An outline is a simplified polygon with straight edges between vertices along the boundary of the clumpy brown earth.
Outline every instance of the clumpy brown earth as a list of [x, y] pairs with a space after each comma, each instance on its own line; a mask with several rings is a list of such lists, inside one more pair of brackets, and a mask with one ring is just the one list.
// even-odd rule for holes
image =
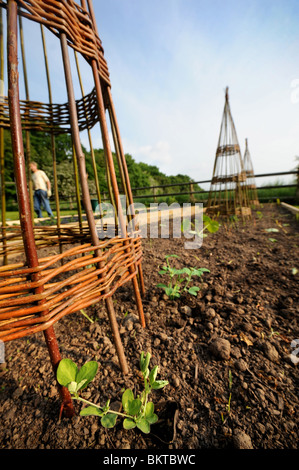
[[[119, 405], [123, 387], [131, 387], [137, 394], [142, 385], [138, 373], [140, 352], [145, 351], [152, 353], [151, 366], [159, 365], [159, 379], [168, 379], [169, 385], [162, 390], [152, 392], [159, 420], [147, 435], [135, 430], [123, 430], [121, 420], [114, 429], [104, 429], [96, 417], [59, 418], [60, 402], [57, 396], [54, 378], [42, 333], [6, 344], [5, 360], [0, 372], [0, 449], [169, 449], [298, 449], [298, 368], [291, 359], [292, 341], [299, 338], [298, 319], [299, 235], [297, 218], [281, 207], [271, 205], [263, 207], [250, 224], [235, 222], [222, 225], [218, 233], [210, 234], [204, 239], [202, 247], [196, 250], [184, 250], [184, 239], [163, 239], [143, 240], [144, 257], [143, 268], [146, 290], [144, 305], [147, 327], [142, 329], [137, 319], [131, 283], [120, 289], [113, 297], [115, 303], [121, 336], [131, 374], [125, 377], [120, 372], [104, 305], [100, 303], [87, 311], [94, 324], [79, 313], [66, 317], [54, 326], [63, 357], [71, 358], [80, 366], [88, 360], [99, 361], [98, 375], [82, 395], [86, 398], [103, 406], [109, 397], [114, 407]], [[211, 270], [193, 283], [201, 288], [197, 297], [183, 295], [180, 299], [170, 301], [156, 284], [163, 281], [158, 272], [167, 254], [176, 254], [181, 258], [175, 262], [178, 267], [204, 267]], [[75, 406], [78, 414], [82, 406], [76, 401]], [[275, 227], [279, 232], [265, 231]]]

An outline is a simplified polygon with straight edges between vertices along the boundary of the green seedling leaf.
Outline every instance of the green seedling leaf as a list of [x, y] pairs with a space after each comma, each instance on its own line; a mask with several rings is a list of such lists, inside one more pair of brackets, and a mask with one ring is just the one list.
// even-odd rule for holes
[[98, 368], [98, 363], [95, 361], [90, 361], [86, 363], [85, 363], [77, 373], [76, 378], [77, 383], [81, 385], [78, 388], [78, 390], [86, 388], [88, 385], [94, 378], [97, 372]]
[[144, 352], [141, 353], [140, 362], [140, 369], [144, 374], [147, 371], [150, 360], [151, 354], [149, 353], [146, 354], [146, 356], [144, 356]]
[[149, 375], [149, 379], [151, 386], [155, 381], [157, 376], [158, 370], [158, 365], [156, 365], [151, 371]]
[[145, 413], [145, 417], [147, 421], [151, 424], [157, 423], [158, 417], [154, 412], [154, 406], [153, 402], [148, 402], [146, 406]]
[[200, 291], [199, 287], [195, 286], [192, 286], [192, 287], [188, 289], [188, 293], [194, 296], [197, 296], [199, 289]]
[[181, 297], [180, 296], [180, 293], [171, 288], [167, 288], [169, 289], [165, 290], [166, 295], [172, 299], [177, 298]]
[[67, 387], [68, 389], [71, 394], [73, 394], [77, 392], [78, 386], [77, 382], [73, 381], [71, 382], [67, 385]]
[[185, 274], [189, 275], [191, 274], [191, 270], [188, 268], [185, 268], [181, 269], [177, 269], [173, 270], [174, 274], [178, 275]]
[[158, 421], [158, 417], [154, 412], [153, 415], [150, 416], [146, 418], [149, 423], [150, 424], [154, 424]]
[[165, 255], [166, 260], [167, 259], [171, 257], [178, 258], [179, 258], [179, 256], [174, 254], [170, 254], [172, 255]]
[[103, 411], [105, 414], [108, 410], [109, 412], [110, 403], [110, 399], [108, 399], [104, 407], [103, 406]]
[[168, 270], [167, 268], [163, 268], [162, 266], [162, 270], [158, 272], [161, 276], [162, 275], [167, 274]]
[[149, 402], [146, 404], [145, 411], [145, 417], [147, 418], [153, 415], [154, 413], [154, 404], [153, 402]]
[[134, 399], [134, 395], [132, 390], [130, 389], [126, 389], [122, 396], [122, 404], [123, 408], [126, 413], [129, 413], [129, 403], [133, 401]]
[[98, 416], [102, 417], [103, 415], [103, 411], [102, 411], [98, 408], [94, 406], [89, 406], [85, 408], [83, 408], [80, 412], [80, 416]]
[[102, 417], [101, 420], [101, 424], [106, 428], [112, 428], [115, 426], [117, 418], [117, 415], [113, 413], [108, 413]]
[[137, 415], [140, 411], [142, 404], [141, 400], [137, 398], [132, 401], [129, 401], [128, 404], [128, 413], [132, 416], [133, 416]]
[[267, 228], [269, 229], [265, 229], [265, 231], [270, 232], [278, 232], [280, 231], [276, 228]]
[[210, 272], [210, 270], [206, 268], [201, 268], [197, 269], [194, 269], [192, 273], [192, 275], [196, 275], [200, 277], [205, 272]]
[[123, 425], [124, 429], [128, 429], [126, 430], [132, 429], [136, 427], [136, 422], [130, 419], [126, 418], [125, 420], [124, 418]]
[[86, 383], [86, 379], [83, 379], [82, 381], [77, 384], [77, 387], [76, 392], [77, 392], [81, 389], [85, 388], [84, 384]]
[[[84, 317], [85, 316], [91, 323], [94, 323], [94, 319], [93, 321], [87, 314], [84, 309], [81, 309], [80, 311]], [[86, 267], [91, 267], [92, 265], [88, 266]]]
[[152, 387], [155, 391], [156, 390], [163, 388], [167, 385], [168, 385], [169, 382], [165, 380], [157, 380], [159, 381], [155, 381], [152, 385]]
[[214, 220], [210, 220], [209, 224], [208, 222], [206, 226], [206, 227], [209, 233], [214, 233], [218, 231], [219, 229], [219, 224], [218, 222]]
[[298, 269], [295, 267], [293, 268], [292, 269], [292, 274], [295, 275], [298, 273]]
[[167, 289], [169, 287], [167, 285], [160, 283], [156, 285], [156, 287], [163, 288], [163, 289]]
[[273, 238], [269, 238], [269, 242], [270, 241], [274, 243], [277, 242], [277, 239]]
[[136, 423], [137, 425], [137, 426], [143, 433], [148, 434], [150, 431], [150, 424], [147, 419], [143, 418], [142, 418]]
[[76, 382], [76, 377], [78, 369], [76, 364], [70, 359], [62, 359], [59, 364], [58, 368], [57, 369], [57, 379], [60, 385], [65, 386], [66, 386], [72, 382]]

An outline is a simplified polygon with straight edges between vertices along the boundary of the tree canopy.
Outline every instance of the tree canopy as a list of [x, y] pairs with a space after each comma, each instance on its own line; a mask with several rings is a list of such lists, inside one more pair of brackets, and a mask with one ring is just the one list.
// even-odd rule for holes
[[[60, 199], [66, 199], [75, 198], [75, 194], [73, 152], [72, 145], [71, 136], [67, 134], [55, 135], [55, 145], [57, 177]], [[180, 175], [168, 176], [161, 172], [157, 166], [135, 161], [131, 154], [125, 154], [129, 176], [132, 188], [138, 188], [172, 184], [193, 181], [188, 175]], [[24, 139], [25, 157], [28, 162], [26, 151], [26, 139], [29, 135], [30, 149], [30, 161], [36, 161], [39, 168], [45, 171], [53, 184], [53, 164], [51, 135], [37, 131], [32, 131], [26, 135], [24, 132]], [[8, 206], [11, 201], [16, 201], [16, 190], [14, 184], [8, 184], [14, 182], [14, 174], [10, 132], [5, 129], [4, 136], [5, 168], [6, 194]], [[105, 158], [103, 148], [94, 149], [98, 178], [101, 194], [105, 197], [108, 193]], [[92, 162], [91, 152], [82, 146], [83, 151], [86, 159], [86, 168], [91, 195], [94, 199], [96, 195], [95, 179]], [[189, 191], [187, 186], [161, 188], [156, 190], [156, 195], [168, 193]], [[121, 190], [121, 179], [116, 156], [114, 153], [113, 155], [115, 166], [116, 176]], [[134, 191], [135, 198], [141, 195], [150, 193], [149, 189]], [[170, 197], [166, 202], [173, 202], [179, 198]]]

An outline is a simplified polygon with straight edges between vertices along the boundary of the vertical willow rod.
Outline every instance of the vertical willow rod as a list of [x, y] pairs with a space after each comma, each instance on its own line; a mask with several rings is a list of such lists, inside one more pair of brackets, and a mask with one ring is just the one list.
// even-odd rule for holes
[[78, 215], [80, 234], [84, 233], [83, 232], [83, 223], [82, 208], [80, 194], [80, 189], [78, 171], [77, 160], [76, 155], [76, 151], [73, 144], [73, 147], [72, 156], [74, 175], [75, 182], [76, 198]]
[[[114, 196], [117, 203], [120, 206], [120, 200], [117, 181], [115, 173], [113, 158], [111, 150], [109, 137], [105, 114], [105, 109], [100, 78], [98, 70], [98, 61], [95, 59], [91, 59], [91, 64], [96, 91], [99, 117], [101, 130], [104, 149], [107, 160]], [[141, 297], [137, 278], [135, 275], [132, 280], [139, 317], [140, 323], [144, 328], [146, 326]], [[121, 207], [119, 208], [118, 214], [120, 229], [122, 234], [125, 235], [127, 234], [126, 226]], [[95, 30], [97, 31], [92, 1], [88, 0], [89, 10]], [[131, 265], [130, 270], [131, 275], [134, 271], [135, 267]], [[85, 0], [81, 0], [81, 4], [86, 8], [86, 4]], [[133, 244], [129, 242], [125, 242], [128, 246], [128, 250], [130, 250], [129, 244], [131, 244], [131, 250]]]
[[[99, 205], [100, 203], [101, 205], [101, 198], [100, 189], [97, 171], [95, 156], [93, 146], [90, 129], [88, 128], [87, 130], [90, 148], [92, 163], [95, 181], [96, 187], [96, 191]], [[78, 55], [76, 51], [74, 51], [75, 59], [77, 70], [79, 82], [81, 90], [82, 98], [84, 98], [85, 94], [81, 75], [78, 58]], [[86, 119], [88, 118], [87, 111], [85, 104], [83, 102]]]
[[[27, 186], [26, 169], [22, 133], [19, 97], [18, 49], [17, 28], [17, 15], [18, 17], [17, 2], [14, 0], [8, 0], [7, 19], [7, 43], [8, 65], [8, 96], [13, 155], [14, 161], [14, 170], [17, 192], [21, 227], [25, 253], [28, 267], [33, 268], [38, 267], [38, 259], [34, 236], [33, 225], [31, 214], [29, 196]], [[44, 334], [52, 365], [55, 374], [61, 358], [56, 337], [52, 326], [44, 331]], [[74, 409], [69, 391], [57, 383], [58, 390], [62, 400], [65, 416], [70, 417], [74, 415]], [[36, 294], [43, 292], [43, 285], [35, 289]], [[35, 273], [32, 277], [33, 282], [38, 280], [39, 274]], [[47, 314], [47, 310], [43, 314]]]
[[[131, 211], [130, 210], [129, 220], [135, 217], [134, 202], [132, 193], [130, 180], [121, 138], [114, 105], [112, 98], [111, 90], [108, 86], [107, 92], [108, 96], [108, 107], [110, 119], [114, 137], [119, 154], [120, 164], [122, 167], [124, 183], [126, 190], [126, 194]], [[141, 263], [138, 268], [140, 289], [143, 296], [145, 293], [145, 289], [144, 285], [143, 272]]]
[[[74, 94], [71, 71], [68, 49], [67, 40], [65, 33], [60, 33], [60, 39], [65, 76], [68, 98], [71, 127], [73, 142], [75, 149], [77, 160], [82, 192], [82, 196], [83, 200], [92, 242], [94, 246], [99, 246], [99, 241], [94, 216], [91, 203], [87, 180], [85, 159], [80, 140], [78, 121], [75, 98]], [[108, 297], [106, 300], [106, 305], [108, 313], [115, 346], [118, 356], [121, 368], [124, 374], [128, 374], [128, 367], [121, 340], [113, 304], [112, 298]]]
[[[61, 233], [60, 229], [61, 225], [60, 208], [59, 194], [57, 176], [56, 150], [55, 139], [54, 133], [51, 131], [51, 144], [52, 154], [53, 172], [54, 188], [54, 192], [56, 211], [56, 216], [58, 233], [60, 253], [62, 253]], [[49, 104], [52, 105], [52, 93], [50, 77], [47, 51], [45, 38], [43, 25], [40, 25], [44, 55], [47, 80], [49, 101]]]
[[[34, 214], [33, 191], [33, 187], [30, 172], [31, 151], [30, 138], [30, 131], [26, 129], [25, 133], [26, 151], [26, 159], [27, 167], [28, 181], [29, 189], [30, 203], [32, 218], [34, 221]], [[29, 101], [29, 91], [28, 80], [26, 60], [25, 53], [24, 40], [23, 29], [22, 18], [19, 14], [19, 23], [20, 35], [21, 51], [23, 67], [24, 82], [25, 88], [26, 100]]]
[[[6, 251], [7, 242], [6, 239], [6, 203], [5, 180], [5, 171], [4, 148], [4, 129], [2, 126], [0, 129], [0, 163], [1, 185], [1, 218], [3, 243], [3, 249], [4, 253], [3, 258], [3, 264], [6, 265], [8, 261], [8, 257]], [[2, 108], [1, 104], [4, 97], [4, 48], [3, 25], [3, 19], [2, 10], [0, 7], [0, 112], [2, 112]]]

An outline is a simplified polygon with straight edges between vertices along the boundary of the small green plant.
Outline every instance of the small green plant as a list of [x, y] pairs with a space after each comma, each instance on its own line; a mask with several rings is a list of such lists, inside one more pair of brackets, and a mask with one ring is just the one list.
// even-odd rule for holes
[[87, 314], [83, 308], [82, 310], [81, 308], [80, 313], [92, 323], [94, 323], [94, 320], [90, 318]]
[[230, 391], [229, 398], [226, 408], [227, 408], [227, 412], [230, 413], [231, 409], [231, 399], [232, 395], [231, 391], [232, 387], [232, 373], [230, 369], [228, 374], [229, 376], [229, 389]]
[[198, 237], [203, 238], [208, 235], [204, 233], [206, 230], [210, 233], [214, 233], [218, 231], [219, 229], [219, 222], [216, 220], [211, 218], [205, 214], [203, 214], [202, 218], [203, 224], [203, 228], [199, 229], [199, 223], [196, 219], [194, 224], [193, 222], [192, 222], [188, 219], [184, 219], [182, 222], [181, 227], [181, 231], [185, 233], [187, 230], [190, 234], [194, 234]]
[[[226, 405], [226, 411], [227, 415], [230, 415], [231, 409], [231, 405], [232, 391], [231, 393], [232, 387], [232, 373], [230, 369], [228, 372], [228, 379], [229, 389], [230, 391], [228, 401]], [[224, 424], [227, 418], [224, 418], [224, 414], [225, 413], [221, 412], [221, 417], [223, 425]]]
[[276, 335], [276, 336], [280, 336], [280, 333], [276, 331], [275, 332], [271, 326], [271, 331], [269, 335], [267, 336], [270, 338], [271, 338]]
[[97, 416], [101, 418], [101, 424], [106, 428], [114, 428], [118, 417], [123, 418], [123, 427], [126, 429], [132, 429], [136, 427], [145, 433], [149, 433], [151, 425], [157, 422], [158, 417], [154, 412], [154, 403], [149, 400], [149, 396], [152, 391], [164, 388], [169, 382], [165, 380], [156, 380], [158, 372], [158, 365], [154, 366], [152, 370], [149, 369], [150, 353], [145, 354], [143, 351], [140, 358], [140, 367], [144, 383], [144, 390], [135, 398], [133, 391], [129, 389], [124, 390], [122, 397], [122, 404], [123, 412], [114, 411], [110, 409], [110, 400], [108, 400], [104, 406], [100, 406], [82, 398], [79, 394], [94, 378], [98, 369], [98, 364], [94, 361], [90, 361], [86, 363], [79, 369], [73, 361], [69, 359], [62, 359], [59, 364], [57, 371], [57, 379], [60, 385], [67, 387], [73, 399], [77, 400], [89, 405], [81, 410], [80, 416]]
[[260, 220], [261, 219], [263, 218], [263, 215], [261, 211], [256, 211], [256, 214]]
[[170, 265], [169, 258], [174, 258], [179, 259], [179, 256], [173, 254], [171, 255], [165, 255], [166, 263], [159, 272], [160, 275], [169, 275], [169, 282], [167, 285], [162, 283], [157, 284], [157, 287], [164, 289], [166, 295], [171, 299], [179, 298], [184, 291], [194, 296], [197, 296], [200, 287], [194, 286], [189, 287], [191, 281], [193, 276], [201, 277], [204, 272], [211, 272], [205, 268], [187, 268], [177, 269]]

